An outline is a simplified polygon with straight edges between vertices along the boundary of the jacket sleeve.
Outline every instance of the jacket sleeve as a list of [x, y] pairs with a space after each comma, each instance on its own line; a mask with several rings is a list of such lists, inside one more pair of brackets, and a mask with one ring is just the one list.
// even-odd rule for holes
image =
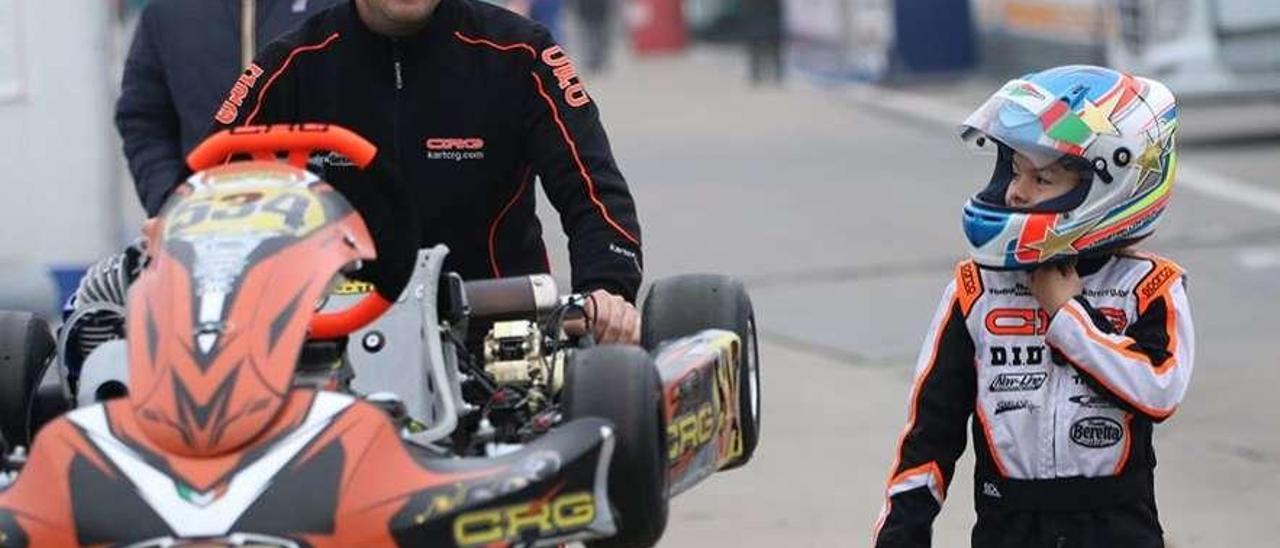
[[1184, 279], [1179, 275], [1148, 300], [1140, 303], [1138, 319], [1122, 333], [1118, 333], [1082, 298], [1073, 299], [1059, 309], [1050, 323], [1046, 341], [1076, 369], [1123, 404], [1155, 421], [1162, 421], [1172, 415], [1184, 396], [1193, 371], [1194, 331]]
[[[294, 58], [301, 53], [318, 46], [294, 47], [294, 35], [287, 36], [268, 45], [229, 87], [223, 101], [215, 111], [208, 134], [212, 134], [220, 130], [239, 126], [296, 122], [297, 63]], [[324, 45], [337, 38], [335, 34]]]
[[967, 434], [966, 429], [976, 396], [976, 374], [974, 362], [974, 344], [965, 323], [965, 314], [953, 282], [948, 287], [938, 308], [919, 356], [909, 401], [908, 420], [900, 438], [898, 451], [885, 492], [885, 501], [874, 532], [874, 545], [880, 547], [931, 546], [932, 523], [941, 508], [954, 472], [955, 462], [966, 448]]
[[116, 104], [115, 123], [122, 140], [124, 152], [137, 194], [148, 216], [156, 215], [168, 192], [177, 182], [183, 171], [179, 116], [170, 93], [165, 71], [158, 52], [157, 37], [155, 33], [157, 12], [153, 4], [143, 10], [124, 68], [121, 94]]
[[543, 32], [535, 42], [536, 52], [531, 72], [532, 90], [526, 109], [526, 147], [548, 197], [559, 213], [563, 228], [569, 239], [573, 290], [580, 292], [603, 288], [633, 301], [641, 283], [643, 263], [640, 229], [631, 193], [615, 162], [595, 101], [587, 92], [572, 63], [562, 49]]

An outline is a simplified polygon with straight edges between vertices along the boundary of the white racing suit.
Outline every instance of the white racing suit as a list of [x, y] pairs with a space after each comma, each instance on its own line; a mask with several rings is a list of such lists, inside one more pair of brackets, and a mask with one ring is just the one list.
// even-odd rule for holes
[[1193, 370], [1194, 333], [1182, 269], [1171, 261], [1149, 254], [1124, 254], [1079, 262], [1084, 291], [1049, 318], [1031, 294], [1027, 272], [987, 270], [968, 260], [959, 264], [936, 312], [917, 365], [908, 414], [874, 534], [875, 546], [930, 546], [932, 522], [940, 510], [966, 442], [966, 424], [971, 416], [976, 457], [974, 494], [978, 518], [971, 537], [973, 546], [1053, 547], [1098, 546], [1135, 547], [1164, 546], [1154, 501], [1152, 427], [1170, 416], [1184, 396]]

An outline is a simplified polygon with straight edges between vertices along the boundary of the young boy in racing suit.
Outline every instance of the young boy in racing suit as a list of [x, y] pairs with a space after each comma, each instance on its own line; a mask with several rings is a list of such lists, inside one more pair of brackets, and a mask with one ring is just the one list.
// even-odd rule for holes
[[1068, 66], [1048, 70], [1008, 82], [964, 122], [961, 132], [967, 142], [999, 152], [991, 182], [965, 205], [964, 224], [972, 258], [959, 264], [934, 316], [918, 362], [908, 413], [873, 539], [877, 547], [930, 546], [933, 520], [940, 510], [966, 440], [965, 425], [973, 414], [976, 522], [971, 539], [973, 547], [1163, 547], [1154, 495], [1152, 426], [1170, 417], [1184, 396], [1192, 372], [1194, 335], [1182, 268], [1168, 259], [1134, 250], [1132, 244], [1151, 234], [1167, 204], [1175, 170], [1176, 107], [1171, 92], [1158, 82], [1096, 67]]

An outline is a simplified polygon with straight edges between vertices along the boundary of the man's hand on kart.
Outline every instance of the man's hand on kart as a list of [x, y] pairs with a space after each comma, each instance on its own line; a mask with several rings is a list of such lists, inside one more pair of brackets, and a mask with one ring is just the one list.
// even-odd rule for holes
[[[602, 289], [597, 289], [589, 294], [586, 300], [585, 315], [591, 322], [593, 336], [598, 344], [638, 344], [640, 339], [640, 315], [636, 307], [619, 296]], [[581, 320], [566, 322], [565, 329], [572, 334], [579, 335], [585, 333], [585, 325]]]

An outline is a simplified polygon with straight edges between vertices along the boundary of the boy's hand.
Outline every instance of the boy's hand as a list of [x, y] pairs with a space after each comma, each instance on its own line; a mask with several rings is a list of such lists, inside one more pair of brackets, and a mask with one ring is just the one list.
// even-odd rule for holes
[[1037, 268], [1030, 273], [1030, 287], [1032, 295], [1037, 299], [1043, 309], [1052, 317], [1062, 305], [1083, 291], [1083, 283], [1076, 271], [1073, 263], [1046, 265]]

